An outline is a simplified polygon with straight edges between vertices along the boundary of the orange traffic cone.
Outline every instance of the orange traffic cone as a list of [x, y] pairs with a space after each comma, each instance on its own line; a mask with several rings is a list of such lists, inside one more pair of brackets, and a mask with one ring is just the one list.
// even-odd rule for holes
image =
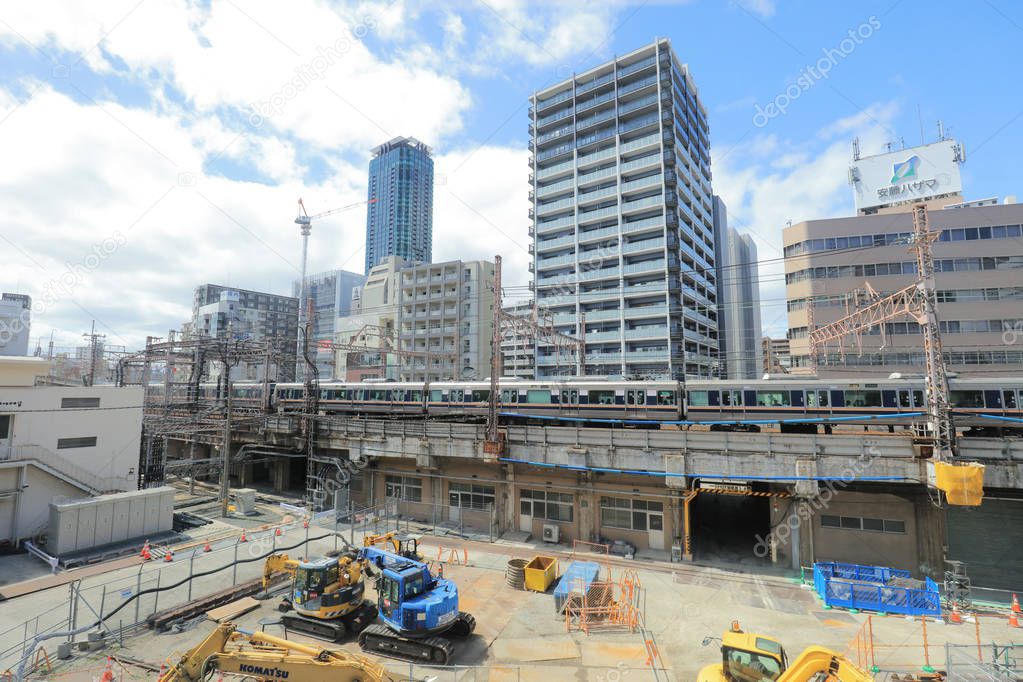
[[309, 520], [307, 519], [305, 519], [303, 523], [303, 528], [309, 528]]
[[243, 543], [247, 542], [246, 534], [243, 530], [242, 532], [238, 542]]
[[168, 547], [166, 552], [164, 556], [164, 561], [168, 563], [173, 561], [173, 554], [172, 549]]
[[107, 657], [107, 666], [102, 674], [99, 678], [100, 682], [113, 682], [115, 678], [111, 668], [112, 664], [110, 657]]
[[1013, 613], [1020, 614], [1021, 610], [1020, 604], [1016, 593], [1013, 593], [1012, 600], [1012, 607], [1011, 609]]
[[962, 623], [962, 617], [959, 611], [958, 605], [954, 603], [952, 613], [950, 614], [949, 621], [951, 623]]
[[150, 543], [147, 538], [140, 552], [140, 556], [145, 559], [149, 559], [150, 549]]
[[212, 550], [209, 540], [207, 539], [203, 547], [203, 552], [211, 552]]
[[1014, 612], [1010, 612], [1008, 620], [1008, 626], [1015, 628], [1019, 628], [1020, 624], [1018, 615]]
[[283, 536], [282, 529], [278, 526], [275, 531], [275, 535], [278, 536]]

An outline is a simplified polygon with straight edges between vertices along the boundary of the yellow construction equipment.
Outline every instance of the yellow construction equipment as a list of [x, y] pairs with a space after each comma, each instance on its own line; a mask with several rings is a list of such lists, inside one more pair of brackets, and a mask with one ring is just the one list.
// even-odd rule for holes
[[399, 536], [398, 533], [392, 531], [384, 534], [370, 535], [363, 536], [363, 547], [373, 547], [379, 545], [383, 545], [390, 544], [394, 553], [402, 557], [413, 560], [422, 561], [423, 557], [419, 551], [418, 546], [418, 536]]
[[284, 614], [281, 618], [284, 627], [332, 641], [341, 641], [349, 632], [358, 634], [376, 618], [376, 608], [371, 602], [364, 600], [366, 561], [352, 553], [306, 561], [291, 559], [287, 554], [277, 553], [269, 556], [264, 563], [263, 588], [268, 592], [274, 575], [282, 571], [292, 576], [290, 592], [282, 600], [279, 608]]
[[335, 682], [398, 682], [381, 665], [366, 657], [337, 650], [330, 650], [289, 641], [260, 632], [250, 633], [239, 630], [233, 623], [226, 622], [219, 625], [209, 636], [188, 652], [172, 667], [159, 677], [159, 682], [198, 682], [206, 679], [213, 672], [243, 674], [248, 679], [268, 681], [286, 679], [290, 682], [319, 682], [326, 679]]
[[[704, 667], [699, 673], [698, 682], [870, 682], [874, 679], [872, 675], [860, 668], [838, 653], [819, 646], [807, 647], [790, 665], [784, 649], [778, 640], [764, 635], [743, 632], [736, 620], [729, 631], [725, 632], [721, 638], [722, 662]], [[708, 637], [703, 641], [706, 646], [714, 638]]]

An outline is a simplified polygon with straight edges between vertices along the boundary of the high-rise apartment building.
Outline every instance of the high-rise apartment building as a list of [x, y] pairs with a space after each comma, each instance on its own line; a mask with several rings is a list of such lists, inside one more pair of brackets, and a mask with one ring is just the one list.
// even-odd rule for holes
[[[338, 318], [347, 317], [351, 311], [351, 303], [353, 291], [365, 283], [366, 277], [360, 274], [338, 269], [307, 276], [306, 281], [306, 293], [312, 304], [312, 328], [310, 338], [310, 352], [314, 355], [319, 379], [332, 379], [334, 366], [332, 349], [328, 343], [335, 340], [335, 323]], [[293, 296], [297, 299], [301, 294], [301, 282], [297, 280], [292, 285]], [[297, 376], [303, 375], [299, 369]]]
[[407, 263], [399, 256], [386, 256], [370, 270], [363, 286], [355, 288], [352, 293], [349, 314], [335, 320], [335, 340], [347, 343], [362, 333], [359, 345], [374, 348], [380, 347], [382, 352], [358, 352], [336, 351], [334, 377], [346, 381], [361, 381], [367, 379], [398, 379], [399, 363], [397, 356], [386, 352], [388, 346], [380, 337], [394, 338], [398, 325], [400, 271]]
[[[651, 377], [711, 376], [718, 353], [718, 336], [708, 119], [689, 69], [678, 60], [668, 40], [660, 40], [535, 93], [530, 99], [530, 183], [533, 286], [539, 307], [552, 311], [558, 331], [577, 337], [585, 313], [586, 374]], [[538, 378], [559, 374], [559, 359], [541, 344], [536, 356]]]
[[[193, 335], [226, 338], [230, 332], [231, 338], [259, 341], [269, 338], [277, 340], [283, 353], [290, 354], [297, 346], [298, 298], [204, 283], [195, 289], [193, 300], [193, 314], [190, 330]], [[290, 381], [295, 378], [295, 363], [288, 361], [277, 369], [277, 380]], [[238, 377], [256, 379], [266, 369], [255, 364], [241, 369]]]
[[31, 315], [31, 299], [28, 295], [11, 293], [3, 293], [0, 297], [0, 355], [9, 356], [28, 356]]
[[433, 161], [430, 147], [413, 138], [397, 137], [375, 148], [369, 165], [367, 219], [365, 272], [367, 273], [385, 257], [395, 255], [412, 262], [430, 262], [432, 257], [433, 193]]
[[790, 341], [786, 338], [777, 338], [763, 337], [762, 342], [762, 355], [763, 365], [762, 369], [764, 374], [779, 374], [788, 373], [792, 366], [790, 350]]
[[491, 345], [495, 315], [494, 284], [494, 263], [487, 261], [455, 261], [432, 264], [409, 264], [400, 271], [399, 316], [400, 343], [403, 349], [421, 352], [438, 353], [437, 357], [406, 357], [401, 359], [401, 381], [482, 379], [491, 375]]
[[719, 335], [719, 377], [730, 379], [753, 379], [760, 377], [762, 366], [761, 327], [757, 246], [751, 236], [740, 233], [728, 224], [727, 207], [716, 194], [713, 198], [713, 210], [717, 280], [717, 299]]

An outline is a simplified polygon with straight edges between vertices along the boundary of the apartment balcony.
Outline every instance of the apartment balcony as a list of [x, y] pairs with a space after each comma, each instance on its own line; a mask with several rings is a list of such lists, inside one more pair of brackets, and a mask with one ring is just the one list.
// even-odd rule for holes
[[580, 301], [585, 302], [590, 302], [608, 300], [617, 300], [620, 295], [619, 289], [615, 287], [605, 289], [585, 292], [581, 292], [578, 296]]
[[[569, 235], [549, 240], [543, 240], [536, 243], [535, 246], [536, 250], [541, 254], [557, 248], [574, 245], [575, 243], [575, 236], [571, 234]], [[531, 249], [534, 245], [530, 244]], [[529, 253], [533, 253], [532, 249]]]
[[668, 306], [665, 304], [659, 304], [655, 305], [651, 305], [625, 308], [625, 318], [629, 320], [656, 317], [662, 317], [668, 314]]
[[626, 222], [622, 224], [622, 230], [623, 234], [634, 234], [646, 232], [663, 231], [665, 224], [665, 216], [655, 216], [631, 222]]
[[610, 126], [605, 129], [599, 129], [582, 137], [577, 137], [575, 146], [578, 150], [584, 147], [595, 144], [608, 139], [614, 138], [616, 132], [614, 126]]
[[684, 309], [683, 316], [703, 323], [716, 329], [717, 327], [717, 322], [705, 314], [694, 309]]
[[543, 180], [564, 174], [569, 173], [575, 169], [575, 161], [571, 159], [568, 160], [558, 163], [548, 167], [537, 170], [535, 175], [537, 180]]
[[552, 258], [538, 259], [536, 265], [537, 268], [541, 270], [557, 267], [562, 267], [575, 264], [575, 254], [568, 254], [568, 255]]
[[575, 90], [575, 94], [577, 98], [582, 95], [594, 89], [606, 84], [614, 81], [615, 75], [613, 71], [612, 72], [599, 76], [583, 84], [577, 84]]
[[652, 87], [656, 87], [657, 80], [656, 75], [653, 74], [627, 84], [619, 86], [618, 91], [618, 96], [620, 97], [635, 92], [639, 92]]
[[578, 115], [594, 107], [606, 102], [613, 100], [615, 96], [615, 93], [612, 89], [611, 91], [599, 94], [591, 98], [576, 101], [575, 110]]
[[601, 169], [584, 175], [582, 174], [578, 175], [574, 184], [580, 187], [612, 177], [616, 177], [619, 169], [614, 166]]
[[537, 188], [535, 192], [536, 197], [541, 198], [549, 196], [568, 190], [570, 191], [574, 189], [575, 185], [572, 178], [569, 178], [550, 185]]
[[622, 173], [660, 167], [661, 165], [661, 158], [659, 154], [654, 153], [626, 162], [621, 163], [618, 170]]
[[[614, 330], [612, 331], [588, 332], [585, 336], [585, 342], [588, 344], [593, 343], [616, 342], [620, 342], [621, 338], [621, 330]], [[590, 322], [589, 317], [587, 317], [587, 322]]]
[[611, 158], [615, 158], [617, 154], [617, 149], [611, 148], [585, 154], [581, 153], [575, 161], [577, 168], [583, 168], [588, 166]]
[[536, 223], [536, 232], [539, 234], [544, 234], [549, 233], [558, 229], [576, 224], [573, 216], [567, 216], [546, 222], [540, 222]]
[[[574, 112], [574, 108], [570, 106], [566, 108], [555, 112], [546, 116], [538, 118], [536, 122], [536, 131], [557, 122], [572, 118]], [[529, 128], [531, 135], [535, 131], [531, 122]]]
[[658, 124], [658, 117], [656, 111], [619, 124], [618, 129], [619, 134], [623, 134], [644, 128], [650, 126], [654, 126]]
[[532, 242], [527, 246], [527, 250], [530, 255], [533, 255], [535, 252], [534, 244]]
[[667, 350], [634, 350], [625, 352], [625, 361], [628, 363], [632, 362], [636, 363], [665, 362], [669, 361], [669, 354]]
[[638, 139], [623, 143], [619, 147], [619, 151], [624, 154], [646, 148], [660, 147], [660, 136], [657, 134], [652, 134]]
[[569, 124], [569, 125], [550, 131], [539, 136], [535, 140], [537, 147], [541, 147], [547, 143], [560, 138], [571, 137], [574, 131], [573, 125]]
[[577, 239], [580, 244], [593, 242], [613, 236], [617, 236], [618, 232], [618, 225], [578, 233]]
[[537, 153], [536, 160], [539, 162], [548, 160], [563, 156], [572, 153], [574, 149], [574, 145], [570, 142], [566, 142], [553, 148]]
[[659, 173], [652, 175], [622, 183], [621, 186], [621, 191], [623, 195], [628, 192], [646, 189], [650, 189], [659, 187], [664, 183], [664, 178], [662, 174]]
[[536, 102], [535, 109], [538, 114], [543, 111], [549, 110], [552, 107], [573, 97], [573, 91], [569, 89], [544, 100]]
[[621, 317], [621, 310], [617, 309], [611, 310], [600, 310], [588, 311], [584, 312], [587, 322], [596, 322], [612, 320], [618, 321]]
[[597, 221], [612, 217], [617, 217], [618, 213], [618, 205], [586, 211], [580, 211], [576, 217], [578, 223], [581, 224], [588, 222]]
[[576, 281], [580, 282], [591, 281], [606, 279], [618, 279], [620, 275], [619, 270], [616, 266], [612, 268], [608, 268], [596, 270], [592, 270], [578, 273]]
[[661, 251], [665, 249], [666, 243], [663, 237], [647, 239], [634, 242], [627, 243], [622, 246], [622, 254], [632, 254]]
[[657, 281], [647, 283], [631, 285], [626, 284], [622, 291], [625, 296], [647, 295], [657, 293], [666, 293], [667, 287], [665, 281]]
[[664, 272], [667, 262], [663, 259], [651, 260], [625, 265], [623, 269], [623, 274], [629, 275], [658, 272]]
[[549, 203], [537, 205], [536, 208], [536, 216], [543, 216], [567, 209], [571, 209], [575, 207], [576, 202], [574, 197], [566, 197], [566, 198], [554, 201]]
[[598, 124], [615, 118], [615, 109], [613, 108], [599, 112], [586, 118], [576, 119], [575, 130], [580, 133], [584, 130]]
[[592, 202], [597, 201], [611, 197], [617, 197], [618, 191], [617, 183], [616, 185], [595, 190], [583, 193], [581, 192], [577, 195], [576, 200], [580, 206]]
[[663, 206], [664, 204], [664, 197], [660, 194], [631, 201], [624, 201], [621, 206], [621, 211], [623, 215], [625, 214], [644, 210], [649, 208]]
[[665, 325], [652, 325], [625, 330], [625, 340], [650, 339], [655, 339], [668, 338], [668, 327]]
[[617, 73], [618, 77], [621, 78], [644, 70], [656, 66], [656, 54], [624, 67], [619, 67]]
[[693, 330], [683, 328], [683, 337], [688, 340], [698, 343], [702, 343], [706, 345], [712, 345], [716, 343], [716, 340], [710, 337]]

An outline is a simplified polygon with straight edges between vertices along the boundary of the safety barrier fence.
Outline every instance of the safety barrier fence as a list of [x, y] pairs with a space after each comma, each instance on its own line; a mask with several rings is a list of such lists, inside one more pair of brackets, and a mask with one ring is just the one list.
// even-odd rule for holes
[[[880, 633], [882, 622], [869, 615], [849, 645], [844, 655], [862, 668], [876, 675], [932, 673], [937, 670], [945, 671], [947, 682], [1023, 680], [1023, 644], [999, 644], [985, 640], [984, 629], [995, 628], [1005, 621], [999, 616], [973, 616], [970, 623], [954, 626], [936, 625], [926, 617], [913, 618], [917, 625], [909, 635], [900, 634], [897, 642], [890, 642]], [[961, 628], [966, 628], [972, 635], [973, 643], [963, 643], [963, 634]]]
[[826, 562], [814, 564], [814, 589], [827, 606], [908, 615], [941, 615], [941, 600], [937, 585], [929, 578], [924, 578], [923, 587], [914, 587], [897, 584], [897, 580], [911, 581], [909, 572], [891, 568]]

